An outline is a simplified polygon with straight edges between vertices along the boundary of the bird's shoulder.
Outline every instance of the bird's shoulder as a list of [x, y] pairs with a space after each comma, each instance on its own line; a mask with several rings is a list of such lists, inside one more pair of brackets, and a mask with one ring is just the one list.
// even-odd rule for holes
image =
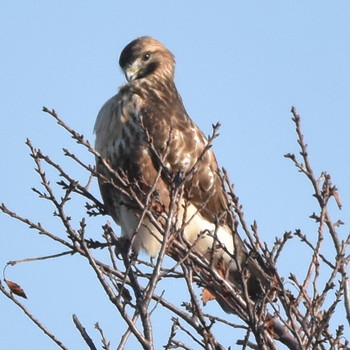
[[132, 109], [136, 110], [142, 102], [142, 99], [139, 94], [134, 91], [130, 88], [129, 84], [125, 84], [127, 85], [122, 86], [117, 94], [113, 96], [105, 102], [98, 113], [94, 128], [94, 132], [97, 134], [102, 130], [109, 126], [108, 124], [113, 120], [127, 121], [124, 119], [127, 118], [128, 114], [132, 115], [131, 110]]
[[94, 132], [96, 136], [95, 143], [95, 147], [100, 153], [107, 149], [109, 145], [113, 143], [115, 145], [126, 136], [127, 130], [131, 129], [134, 132], [140, 133], [141, 131], [138, 121], [140, 111], [142, 103], [142, 99], [138, 93], [136, 93], [128, 84], [121, 87], [118, 93], [105, 102], [101, 108], [97, 116], [94, 128]]

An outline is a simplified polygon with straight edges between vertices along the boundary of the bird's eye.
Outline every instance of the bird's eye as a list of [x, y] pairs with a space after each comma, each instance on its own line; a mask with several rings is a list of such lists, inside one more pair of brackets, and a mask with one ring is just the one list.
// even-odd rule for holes
[[149, 60], [151, 56], [151, 55], [148, 51], [147, 53], [143, 54], [141, 58], [141, 61], [145, 62]]

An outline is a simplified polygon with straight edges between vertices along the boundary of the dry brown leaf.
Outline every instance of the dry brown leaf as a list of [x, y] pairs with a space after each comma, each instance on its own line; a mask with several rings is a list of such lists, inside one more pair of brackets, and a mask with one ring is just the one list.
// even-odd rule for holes
[[132, 301], [132, 297], [129, 291], [124, 287], [122, 283], [117, 283], [117, 285], [120, 290], [121, 296], [124, 298], [125, 302], [130, 303]]
[[265, 326], [271, 336], [275, 339], [279, 339], [278, 335], [275, 331], [274, 323], [272, 318], [270, 318], [266, 321], [266, 325]]
[[201, 295], [202, 300], [204, 305], [206, 305], [207, 302], [212, 300], [216, 299], [215, 295], [208, 289], [206, 288], [204, 288]]
[[335, 192], [334, 190], [333, 195], [335, 199], [338, 207], [340, 210], [342, 207], [342, 202], [341, 204], [339, 193], [336, 191]]
[[7, 280], [5, 280], [6, 283], [11, 292], [14, 293], [14, 294], [24, 298], [27, 299], [27, 297], [24, 291], [17, 283]]

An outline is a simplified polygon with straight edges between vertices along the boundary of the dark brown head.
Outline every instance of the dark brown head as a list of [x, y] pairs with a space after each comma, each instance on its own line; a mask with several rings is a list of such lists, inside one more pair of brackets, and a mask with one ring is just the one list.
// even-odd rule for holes
[[160, 42], [148, 36], [144, 36], [131, 41], [123, 50], [120, 56], [119, 63], [124, 72], [126, 79], [130, 82], [137, 79], [146, 78], [146, 79], [154, 77], [160, 80], [167, 79], [173, 79], [174, 73], [175, 60], [173, 54]]

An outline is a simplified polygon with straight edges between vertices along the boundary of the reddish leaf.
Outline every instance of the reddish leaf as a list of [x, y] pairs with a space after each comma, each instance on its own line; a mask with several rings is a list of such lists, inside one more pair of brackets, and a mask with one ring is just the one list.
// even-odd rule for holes
[[206, 288], [204, 288], [201, 295], [202, 300], [204, 305], [206, 305], [207, 302], [212, 300], [216, 299], [215, 295], [208, 289]]
[[26, 299], [27, 299], [27, 297], [24, 291], [17, 283], [7, 280], [5, 280], [6, 283], [11, 292], [17, 295]]

